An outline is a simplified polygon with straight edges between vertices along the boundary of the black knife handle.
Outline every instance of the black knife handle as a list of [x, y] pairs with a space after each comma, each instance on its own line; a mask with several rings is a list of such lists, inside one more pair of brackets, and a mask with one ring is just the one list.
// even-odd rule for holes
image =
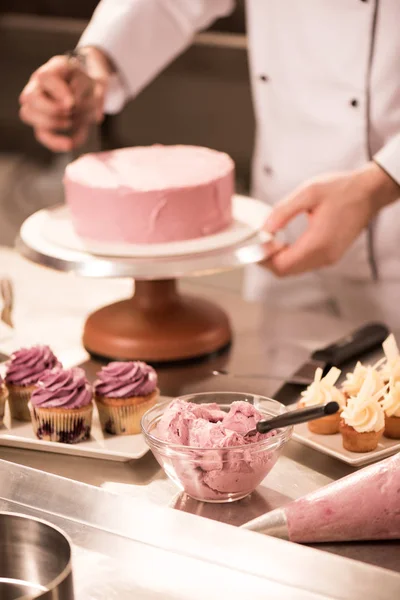
[[332, 401], [325, 405], [319, 406], [321, 405], [299, 409], [282, 414], [268, 420], [262, 420], [257, 423], [256, 428], [259, 433], [266, 433], [272, 430], [290, 426], [321, 418], [327, 415], [335, 414], [340, 408], [337, 402]]
[[358, 358], [362, 355], [381, 346], [383, 342], [388, 336], [390, 332], [384, 324], [378, 323], [371, 323], [360, 328], [331, 345], [316, 351], [312, 354], [312, 359], [324, 362], [329, 366], [340, 366], [347, 362]]

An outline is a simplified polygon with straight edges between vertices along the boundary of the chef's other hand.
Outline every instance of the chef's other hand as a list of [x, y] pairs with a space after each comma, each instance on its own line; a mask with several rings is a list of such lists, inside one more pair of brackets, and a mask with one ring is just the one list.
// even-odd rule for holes
[[276, 241], [276, 251], [271, 258], [262, 264], [278, 276], [294, 275], [331, 265], [337, 262], [380, 209], [400, 198], [400, 188], [375, 162], [370, 162], [364, 167], [356, 171], [320, 177], [308, 182], [278, 204], [272, 212], [264, 227], [273, 235], [285, 227], [297, 214], [306, 213], [308, 217], [308, 226], [304, 233], [291, 245], [283, 245]]
[[69, 58], [65, 56], [55, 56], [33, 73], [20, 96], [20, 117], [22, 121], [33, 127], [36, 139], [51, 150], [57, 152], [66, 152], [84, 143], [88, 136], [90, 125], [103, 119], [103, 107], [105, 94], [112, 71], [112, 67], [106, 56], [99, 50], [92, 48], [86, 48], [81, 51], [85, 58], [85, 68], [77, 58]]

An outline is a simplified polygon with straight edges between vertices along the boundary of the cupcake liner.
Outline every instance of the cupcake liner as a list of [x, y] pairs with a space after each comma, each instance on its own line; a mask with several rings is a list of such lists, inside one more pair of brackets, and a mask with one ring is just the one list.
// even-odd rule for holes
[[379, 432], [372, 431], [370, 432], [358, 432], [352, 427], [341, 422], [340, 427], [340, 431], [342, 435], [342, 441], [344, 449], [353, 452], [360, 453], [372, 451], [376, 449], [384, 431], [383, 427]]
[[6, 388], [2, 389], [0, 385], [0, 427], [3, 423], [4, 416], [5, 410], [5, 405], [8, 398], [8, 392]]
[[340, 424], [340, 416], [339, 412], [334, 414], [325, 416], [319, 419], [316, 419], [308, 422], [308, 427], [311, 432], [316, 434], [323, 435], [331, 435], [335, 434], [339, 432]]
[[20, 386], [9, 384], [7, 386], [9, 394], [9, 406], [12, 419], [24, 421], [30, 421], [31, 418], [28, 406], [32, 393], [35, 389], [35, 385], [25, 386]]
[[92, 403], [89, 405], [81, 408], [73, 409], [40, 408], [34, 407], [30, 404], [29, 408], [34, 431], [38, 438], [45, 441], [50, 441], [70, 444], [74, 444], [89, 439], [91, 430], [93, 407]]
[[400, 417], [392, 416], [385, 415], [385, 425], [384, 436], [390, 439], [395, 439], [400, 440]]
[[140, 421], [146, 411], [156, 404], [159, 392], [157, 390], [145, 397], [136, 397], [125, 399], [102, 398], [96, 395], [95, 399], [103, 432], [109, 433], [115, 435], [129, 435], [141, 433]]

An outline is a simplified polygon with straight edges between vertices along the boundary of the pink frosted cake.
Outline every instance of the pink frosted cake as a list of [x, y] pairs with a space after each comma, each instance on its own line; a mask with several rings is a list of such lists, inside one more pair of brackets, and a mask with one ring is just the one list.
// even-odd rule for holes
[[143, 244], [163, 243], [197, 238], [220, 232], [232, 223], [232, 195], [234, 191], [234, 163], [228, 155], [208, 148], [189, 146], [169, 146], [155, 145], [148, 147], [137, 147], [84, 155], [67, 166], [64, 179], [66, 201], [69, 206], [75, 231], [80, 237], [97, 242]]

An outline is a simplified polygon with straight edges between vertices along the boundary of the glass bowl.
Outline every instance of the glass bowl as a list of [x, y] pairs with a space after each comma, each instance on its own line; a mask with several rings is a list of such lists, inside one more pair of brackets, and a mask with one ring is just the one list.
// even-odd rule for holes
[[[215, 503], [230, 502], [241, 499], [253, 492], [274, 466], [284, 446], [291, 437], [293, 427], [279, 429], [269, 438], [241, 446], [235, 446], [215, 449], [191, 447], [167, 442], [158, 438], [156, 429], [158, 422], [172, 401], [167, 401], [158, 404], [144, 414], [141, 421], [141, 428], [148, 444], [158, 462], [170, 479], [182, 490], [196, 500]], [[228, 392], [194, 393], [178, 399], [198, 404], [209, 403], [217, 403], [223, 411], [228, 412], [232, 403], [239, 400], [251, 403], [260, 411], [265, 418], [276, 416], [287, 411], [284, 405], [274, 400], [257, 395]]]

